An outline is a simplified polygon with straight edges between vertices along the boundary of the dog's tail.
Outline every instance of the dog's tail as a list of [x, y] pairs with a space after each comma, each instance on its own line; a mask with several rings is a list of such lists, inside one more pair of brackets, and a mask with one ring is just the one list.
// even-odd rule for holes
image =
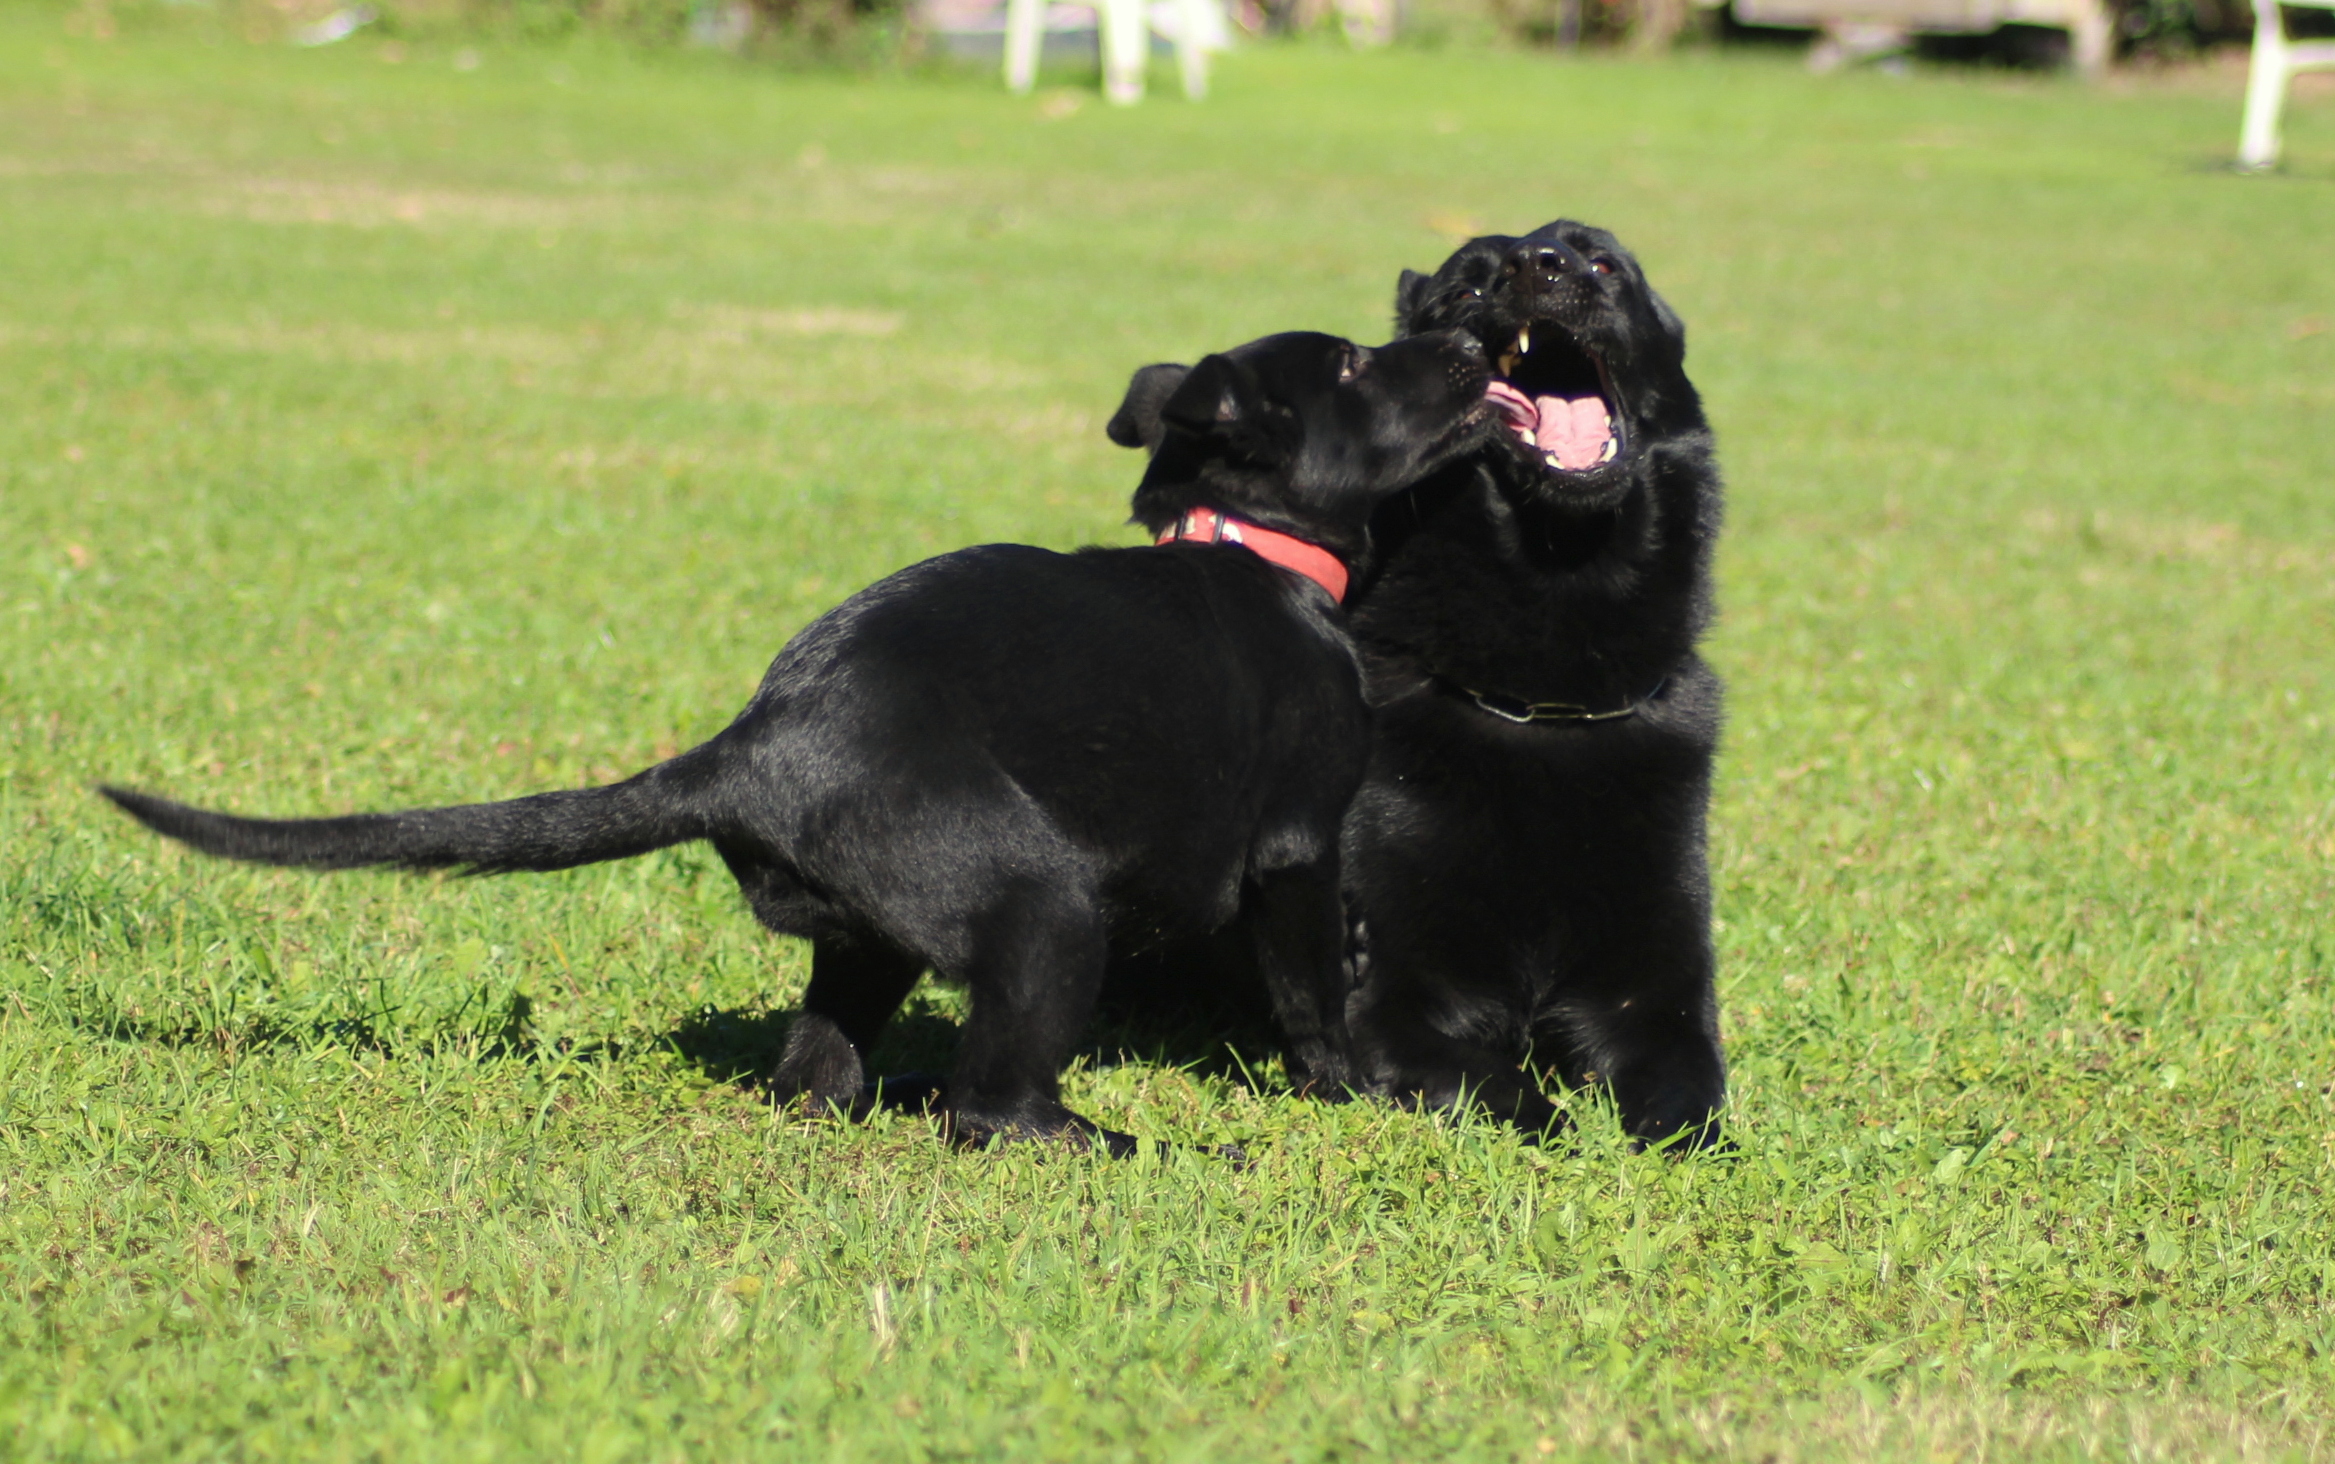
[[196, 808], [125, 789], [101, 785], [98, 791], [147, 827], [208, 854], [263, 864], [331, 869], [386, 865], [416, 870], [455, 867], [478, 873], [556, 870], [637, 855], [713, 834], [722, 749], [717, 739], [618, 783], [588, 789], [549, 792], [507, 801], [387, 813], [290, 820], [245, 818]]

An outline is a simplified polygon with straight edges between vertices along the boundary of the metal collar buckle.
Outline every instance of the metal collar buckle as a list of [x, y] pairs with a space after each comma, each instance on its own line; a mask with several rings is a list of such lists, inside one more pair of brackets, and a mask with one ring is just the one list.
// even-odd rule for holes
[[1531, 702], [1497, 693], [1489, 693], [1462, 686], [1456, 687], [1481, 710], [1519, 726], [1542, 722], [1600, 722], [1633, 717], [1658, 695], [1667, 684], [1667, 677], [1644, 696], [1618, 708], [1600, 711], [1578, 704], [1559, 702]]

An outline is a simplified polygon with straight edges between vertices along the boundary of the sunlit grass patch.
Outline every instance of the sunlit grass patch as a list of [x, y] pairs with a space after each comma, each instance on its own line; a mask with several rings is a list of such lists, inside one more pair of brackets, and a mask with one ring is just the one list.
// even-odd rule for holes
[[[19, 11], [0, 42], [0, 1418], [11, 1455], [811, 1455], [850, 1458], [2317, 1458], [2335, 1405], [2335, 1072], [2328, 645], [2334, 644], [2334, 274], [2316, 193], [2334, 170], [2324, 100], [2298, 102], [2286, 179], [2227, 176], [2238, 101], [2225, 80], [2114, 86], [1959, 76], [1811, 78], [1756, 58], [1643, 66], [1534, 57], [1257, 51], [1227, 61], [1210, 104], [1066, 109], [951, 76], [858, 80], [762, 72], [719, 60], [493, 47], [467, 72], [421, 42], [391, 65], [365, 37], [319, 52], [75, 37]], [[912, 1114], [847, 1126], [773, 1111], [743, 1078], [780, 1043], [808, 962], [758, 931], [704, 849], [537, 879], [316, 878], [200, 862], [140, 836], [87, 793], [99, 778], [285, 815], [515, 794], [619, 775], [718, 729], [789, 633], [860, 585], [920, 556], [983, 539], [1118, 543], [1136, 465], [1099, 431], [1130, 370], [1289, 326], [1381, 335], [1397, 267], [1430, 265], [1466, 228], [1526, 226], [1565, 212], [1614, 226], [1686, 319], [1732, 486], [1715, 657], [1733, 688], [1714, 847], [1737, 1154], [1685, 1162], [1628, 1154], [1589, 1095], [1572, 1145], [1533, 1150], [1483, 1122], [1293, 1100], [1269, 1047], [1141, 1049], [1104, 1030], [1065, 1079], [1082, 1110], [1178, 1147], [1124, 1165], [1058, 1151], [952, 1153]], [[946, 1064], [961, 999], [923, 991], [878, 1054], [892, 1070]]]

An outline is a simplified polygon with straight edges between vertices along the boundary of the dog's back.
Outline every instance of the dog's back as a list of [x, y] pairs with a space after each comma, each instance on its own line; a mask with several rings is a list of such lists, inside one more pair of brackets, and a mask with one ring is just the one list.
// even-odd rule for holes
[[[1368, 727], [1352, 651], [1331, 604], [1256, 556], [1228, 547], [1177, 545], [1061, 554], [1021, 545], [971, 547], [908, 568], [856, 596], [799, 635], [773, 665], [748, 708], [715, 742], [725, 760], [763, 769], [732, 787], [712, 821], [716, 843], [796, 851], [801, 877], [852, 902], [888, 902], [889, 871], [920, 863], [961, 868], [984, 848], [1015, 841], [997, 822], [1021, 823], [1023, 804], [1059, 833], [1104, 902], [1110, 929], [1205, 931], [1231, 918], [1244, 882], [1275, 867], [1318, 859], [1361, 772]], [[848, 839], [821, 837], [847, 811], [854, 827]], [[764, 792], [772, 781], [797, 791], [781, 801]]]

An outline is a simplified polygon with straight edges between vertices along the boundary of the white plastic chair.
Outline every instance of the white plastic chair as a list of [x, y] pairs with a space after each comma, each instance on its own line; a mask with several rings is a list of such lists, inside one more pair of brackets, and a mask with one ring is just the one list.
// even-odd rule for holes
[[[1131, 105], [1143, 97], [1151, 27], [1146, 0], [1093, 0], [1098, 19], [1105, 96], [1114, 104]], [[1220, 13], [1213, 11], [1216, 0], [1175, 0], [1174, 42], [1185, 96], [1197, 101], [1207, 93], [1207, 46], [1223, 29]], [[1025, 95], [1035, 85], [1047, 0], [1008, 0], [1003, 71], [1009, 91]]]
[[[2280, 118], [2292, 76], [2302, 70], [2335, 69], [2335, 42], [2296, 44], [2286, 37], [2279, 0], [2254, 0], [2256, 22], [2239, 157], [2239, 167], [2251, 171], [2267, 170], [2276, 164], [2280, 150]], [[2335, 10], [2335, 0], [2287, 0], [2291, 3]]]

